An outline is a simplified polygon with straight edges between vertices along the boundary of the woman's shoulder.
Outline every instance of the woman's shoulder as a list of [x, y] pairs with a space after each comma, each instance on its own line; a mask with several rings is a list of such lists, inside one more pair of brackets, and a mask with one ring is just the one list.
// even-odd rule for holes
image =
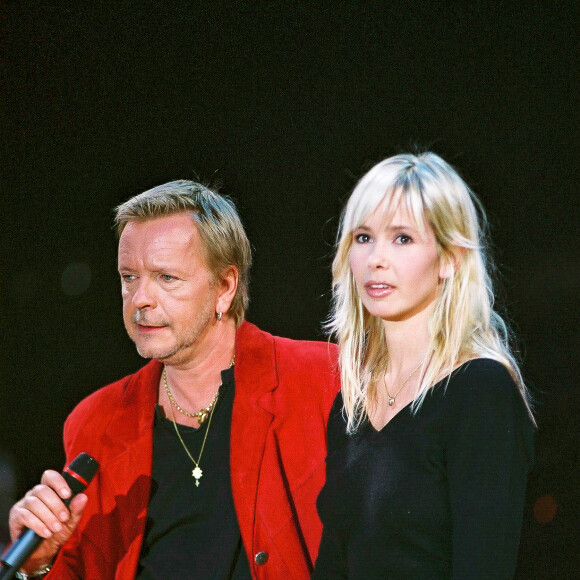
[[444, 380], [441, 399], [443, 411], [442, 416], [447, 426], [446, 432], [456, 451], [461, 448], [469, 450], [478, 445], [487, 450], [497, 449], [501, 442], [517, 441], [520, 449], [525, 450], [526, 461], [530, 462], [533, 455], [533, 424], [523, 397], [517, 384], [507, 367], [499, 361], [486, 358], [477, 358], [465, 362], [452, 373], [446, 386]]
[[462, 407], [471, 407], [481, 409], [487, 407], [503, 407], [523, 404], [522, 396], [516, 383], [507, 367], [501, 362], [493, 359], [485, 358], [475, 358], [465, 362], [455, 369], [448, 378], [441, 381], [445, 395], [452, 405], [458, 405]]
[[474, 358], [466, 361], [459, 365], [451, 374], [450, 381], [461, 382], [476, 385], [492, 381], [499, 384], [515, 386], [515, 383], [507, 367], [501, 362], [497, 360], [488, 358]]

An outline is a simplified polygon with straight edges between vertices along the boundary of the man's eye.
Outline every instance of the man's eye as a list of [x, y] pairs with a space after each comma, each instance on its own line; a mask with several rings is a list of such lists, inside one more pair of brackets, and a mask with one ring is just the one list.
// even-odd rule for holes
[[164, 280], [162, 281], [170, 282], [176, 279], [175, 278], [175, 277], [170, 275], [164, 274], [162, 274], [161, 277]]

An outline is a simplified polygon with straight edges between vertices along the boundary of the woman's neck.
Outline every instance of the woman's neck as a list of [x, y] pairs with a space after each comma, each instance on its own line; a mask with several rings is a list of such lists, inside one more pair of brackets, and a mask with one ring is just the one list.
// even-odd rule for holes
[[389, 371], [397, 375], [411, 366], [415, 365], [424, 359], [430, 348], [430, 337], [425, 320], [411, 319], [404, 321], [396, 322], [384, 321], [385, 337], [387, 345], [389, 361]]

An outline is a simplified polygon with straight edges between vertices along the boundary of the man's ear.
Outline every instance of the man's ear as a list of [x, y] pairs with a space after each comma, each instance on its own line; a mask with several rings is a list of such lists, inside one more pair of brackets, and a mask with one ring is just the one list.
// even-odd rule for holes
[[218, 291], [216, 307], [216, 312], [220, 312], [227, 313], [235, 296], [237, 290], [239, 277], [237, 266], [231, 265], [224, 269], [218, 278], [217, 283], [218, 287]]
[[454, 247], [451, 251], [442, 256], [440, 261], [439, 278], [444, 279], [451, 278], [459, 268], [466, 253], [466, 249], [462, 247]]

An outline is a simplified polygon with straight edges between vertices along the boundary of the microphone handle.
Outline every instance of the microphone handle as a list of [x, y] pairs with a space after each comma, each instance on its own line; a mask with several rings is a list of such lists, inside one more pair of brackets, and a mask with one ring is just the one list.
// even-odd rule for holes
[[[7, 580], [11, 579], [40, 544], [44, 539], [30, 529], [25, 529], [16, 541], [15, 540], [2, 556], [0, 562], [0, 580]], [[85, 489], [97, 470], [99, 465], [97, 461], [89, 455], [85, 453], [81, 453], [63, 470], [62, 475], [71, 489], [71, 496], [66, 499], [62, 499], [63, 503], [68, 507], [74, 496]]]
[[[21, 567], [28, 558], [36, 549], [44, 539], [40, 536], [30, 529], [25, 529], [18, 539], [7, 551], [5, 557], [2, 558], [0, 572], [0, 580], [10, 580]], [[73, 497], [61, 500], [68, 507]]]
[[18, 542], [14, 545], [14, 549], [10, 549], [6, 556], [2, 561], [0, 572], [0, 580], [10, 580], [30, 555], [42, 542], [43, 538], [30, 529], [26, 529], [18, 538]]

